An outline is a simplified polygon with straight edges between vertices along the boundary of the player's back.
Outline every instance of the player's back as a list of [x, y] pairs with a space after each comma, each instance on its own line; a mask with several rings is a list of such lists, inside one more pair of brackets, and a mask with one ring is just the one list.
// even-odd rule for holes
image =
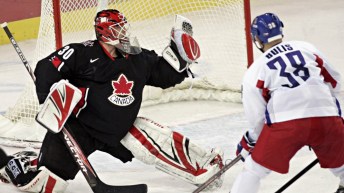
[[288, 120], [308, 117], [329, 116], [337, 116], [339, 112], [336, 99], [333, 95], [331, 86], [336, 88], [338, 80], [335, 73], [332, 77], [330, 72], [334, 72], [322, 55], [315, 47], [308, 43], [299, 41], [282, 42], [266, 51], [257, 63], [261, 65], [258, 74], [259, 80], [264, 82], [264, 88], [269, 90], [270, 98], [267, 105], [268, 116], [272, 122], [279, 122]]

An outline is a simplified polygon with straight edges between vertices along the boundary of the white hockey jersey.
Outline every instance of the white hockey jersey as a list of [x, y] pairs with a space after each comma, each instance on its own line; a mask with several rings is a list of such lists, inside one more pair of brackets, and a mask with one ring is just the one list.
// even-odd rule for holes
[[333, 68], [325, 58], [321, 52], [317, 50], [314, 46], [308, 43], [300, 41], [291, 41], [287, 42], [283, 42], [269, 49], [252, 64], [245, 74], [242, 87], [243, 91], [242, 99], [246, 116], [248, 119], [250, 128], [249, 132], [252, 139], [257, 139], [265, 123], [268, 124], [296, 119], [311, 117], [336, 116], [341, 115], [340, 105], [336, 97], [340, 90], [340, 74], [336, 71]]

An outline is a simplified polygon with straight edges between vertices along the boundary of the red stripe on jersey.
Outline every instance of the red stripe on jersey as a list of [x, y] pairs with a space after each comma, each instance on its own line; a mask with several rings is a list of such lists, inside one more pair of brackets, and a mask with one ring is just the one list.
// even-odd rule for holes
[[323, 65], [324, 64], [323, 59], [318, 56], [319, 55], [313, 54], [316, 56], [316, 60], [315, 60], [318, 64], [318, 68], [319, 66], [321, 70], [321, 74], [324, 78], [324, 81], [327, 82], [331, 84], [333, 88], [335, 88], [337, 84], [337, 81], [334, 79]]
[[54, 67], [58, 69], [63, 62], [56, 56], [53, 56], [50, 60], [54, 66]]
[[266, 102], [268, 102], [270, 98], [269, 92], [270, 92], [268, 88], [264, 88], [264, 81], [260, 80], [258, 80], [256, 86], [257, 88], [262, 89], [262, 95]]
[[258, 80], [256, 86], [258, 88], [263, 89], [264, 87], [264, 81], [260, 80]]
[[45, 189], [44, 193], [52, 193], [56, 183], [56, 179], [55, 179], [50, 176], [49, 176]]
[[[161, 155], [162, 150], [161, 149], [157, 149], [147, 138], [144, 134], [140, 133], [142, 132], [134, 126], [129, 130], [129, 131], [131, 135], [137, 139], [145, 148], [159, 159], [172, 166], [178, 169], [186, 172], [196, 176], [206, 172], [208, 170], [202, 169], [196, 169], [191, 166], [192, 165], [187, 164], [186, 168], [179, 166], [181, 165], [176, 164], [173, 162], [168, 158], [162, 154]], [[179, 151], [177, 149], [178, 153], [179, 155]], [[177, 147], [180, 149], [180, 146]]]

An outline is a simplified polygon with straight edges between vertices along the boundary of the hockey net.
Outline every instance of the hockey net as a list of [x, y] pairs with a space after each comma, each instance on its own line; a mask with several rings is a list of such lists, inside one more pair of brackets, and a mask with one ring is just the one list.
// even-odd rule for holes
[[[42, 0], [40, 28], [36, 46], [34, 62], [30, 65], [34, 68], [37, 61], [45, 57], [58, 48], [69, 43], [80, 42], [91, 39], [95, 39], [93, 21], [97, 11], [107, 8], [118, 9], [125, 15], [130, 23], [133, 33], [138, 37], [141, 47], [155, 50], [159, 55], [169, 42], [169, 34], [174, 22], [175, 14], [183, 15], [191, 20], [194, 28], [194, 37], [198, 42], [201, 48], [201, 58], [190, 68], [198, 76], [193, 79], [188, 79], [175, 87], [165, 90], [149, 87], [145, 88], [143, 106], [174, 101], [191, 100], [215, 100], [229, 102], [240, 102], [240, 87], [243, 74], [248, 65], [252, 60], [252, 47], [247, 30], [250, 20], [249, 0], [152, 0], [148, 1], [140, 0]], [[46, 131], [35, 124], [34, 118], [38, 110], [38, 105], [34, 85], [30, 83], [14, 107], [9, 109], [3, 117], [0, 116], [0, 136], [11, 139], [8, 145], [13, 145], [13, 141], [19, 141], [34, 142], [41, 141]]]

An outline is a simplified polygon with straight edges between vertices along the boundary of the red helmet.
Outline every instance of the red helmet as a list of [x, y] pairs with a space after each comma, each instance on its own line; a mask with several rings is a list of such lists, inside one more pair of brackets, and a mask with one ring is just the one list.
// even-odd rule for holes
[[141, 53], [141, 49], [136, 38], [134, 37], [130, 37], [129, 24], [127, 20], [123, 14], [117, 10], [113, 9], [106, 9], [108, 10], [103, 10], [97, 13], [94, 22], [96, 36], [98, 40], [111, 45], [115, 46], [126, 53], [133, 54]]
[[103, 10], [97, 13], [94, 23], [97, 39], [106, 43], [113, 45], [120, 43], [119, 40], [122, 39], [124, 40], [128, 38], [127, 33], [129, 26], [127, 21], [124, 15], [117, 10], [113, 9], [109, 9], [107, 10]]

